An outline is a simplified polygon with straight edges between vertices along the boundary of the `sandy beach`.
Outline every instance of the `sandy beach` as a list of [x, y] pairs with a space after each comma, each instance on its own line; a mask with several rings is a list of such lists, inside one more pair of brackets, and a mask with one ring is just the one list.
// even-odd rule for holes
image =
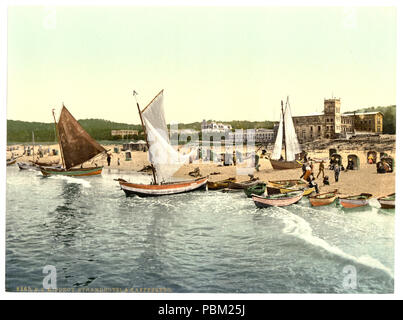
[[[330, 185], [324, 187], [321, 176], [316, 180], [321, 192], [337, 189], [343, 195], [359, 194], [363, 192], [370, 193], [377, 197], [395, 192], [395, 172], [384, 174], [377, 174], [375, 164], [367, 164], [367, 151], [347, 150], [343, 150], [338, 152], [343, 158], [343, 165], [347, 167], [347, 156], [351, 154], [356, 154], [359, 158], [360, 162], [360, 166], [359, 170], [347, 171], [341, 171], [339, 181], [335, 183], [334, 172], [328, 169], [328, 161], [325, 162], [325, 175], [329, 176]], [[236, 177], [239, 181], [248, 180], [249, 178], [246, 173], [240, 172], [245, 163], [237, 166], [223, 166], [217, 163], [196, 160], [194, 163], [184, 165], [175, 173], [174, 178], [189, 179], [193, 178], [188, 174], [198, 167], [202, 176], [209, 175], [210, 181], [216, 181], [232, 177]], [[111, 163], [109, 168], [122, 170], [122, 176], [124, 179], [124, 171], [138, 171], [150, 164], [148, 160], [148, 153], [140, 151], [132, 151], [132, 159], [128, 161], [125, 158], [125, 152], [121, 150], [122, 145], [104, 145], [111, 156]], [[254, 176], [265, 182], [272, 180], [293, 179], [298, 179], [302, 173], [302, 169], [282, 170], [273, 170], [267, 156], [261, 156], [259, 161], [261, 170], [253, 172]], [[89, 162], [84, 164], [84, 167], [96, 165], [101, 165], [106, 168], [108, 167], [105, 155], [101, 155]], [[311, 158], [328, 159], [328, 149], [324, 150], [310, 151], [308, 155]], [[50, 162], [56, 161], [60, 157], [46, 154], [39, 161]], [[23, 146], [19, 145], [17, 150], [12, 151], [14, 158], [23, 154]], [[23, 162], [32, 160], [32, 156], [22, 156], [17, 160]], [[319, 163], [314, 163], [313, 169], [316, 177], [319, 167]], [[58, 145], [51, 145], [42, 148], [45, 149], [59, 149]], [[395, 158], [395, 151], [388, 151], [388, 155]], [[116, 146], [120, 149], [119, 154], [113, 151]], [[7, 151], [7, 158], [11, 158], [11, 152]], [[261, 155], [260, 150], [257, 154]], [[118, 166], [118, 158], [120, 163]]]

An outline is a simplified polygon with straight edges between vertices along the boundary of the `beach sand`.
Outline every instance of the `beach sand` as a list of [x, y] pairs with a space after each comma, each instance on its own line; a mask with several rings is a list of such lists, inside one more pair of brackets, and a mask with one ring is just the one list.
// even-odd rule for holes
[[[355, 154], [359, 157], [360, 163], [360, 169], [351, 171], [341, 171], [339, 180], [336, 184], [333, 171], [328, 170], [328, 161], [325, 162], [325, 175], [329, 176], [330, 185], [324, 187], [321, 176], [316, 180], [321, 192], [330, 191], [336, 189], [343, 195], [348, 195], [364, 193], [370, 193], [377, 197], [395, 192], [395, 173], [377, 174], [375, 164], [367, 164], [366, 157], [366, 151], [348, 150], [338, 151], [343, 158], [343, 165], [347, 167], [347, 156], [350, 154]], [[209, 162], [200, 162], [197, 160], [193, 163], [184, 165], [175, 173], [174, 177], [182, 179], [192, 179], [189, 173], [198, 167], [202, 176], [209, 175], [209, 180], [216, 181], [232, 177], [236, 177], [239, 181], [248, 180], [249, 178], [247, 174], [240, 172], [245, 165], [231, 166], [222, 166], [217, 163]], [[126, 178], [123, 171], [139, 171], [145, 166], [150, 164], [148, 160], [148, 153], [140, 151], [132, 151], [132, 160], [128, 161], [125, 160], [125, 152], [113, 153], [114, 147], [118, 147], [121, 151], [121, 145], [109, 145], [104, 146], [109, 152], [111, 156], [111, 164], [109, 168], [122, 170], [122, 178]], [[282, 170], [273, 170], [268, 158], [264, 156], [260, 158], [260, 172], [253, 170], [254, 176], [265, 182], [272, 180], [299, 179], [302, 173], [302, 169]], [[102, 165], [108, 168], [106, 155], [100, 155], [90, 162], [84, 164], [84, 167], [96, 165]], [[328, 159], [328, 150], [309, 151], [308, 157], [315, 158]], [[52, 162], [60, 158], [58, 156], [52, 156], [46, 155], [39, 160]], [[13, 150], [13, 156], [16, 157], [23, 154], [23, 146], [20, 145], [18, 150]], [[17, 160], [23, 162], [32, 160], [32, 156], [22, 156]], [[315, 179], [319, 168], [319, 163], [314, 163], [314, 167]], [[53, 145], [42, 148], [45, 149], [59, 149], [58, 145]], [[395, 151], [388, 151], [388, 155], [395, 158]], [[7, 158], [11, 158], [11, 152], [7, 151]], [[116, 162], [120, 158], [120, 165]], [[220, 173], [214, 175], [211, 173]]]

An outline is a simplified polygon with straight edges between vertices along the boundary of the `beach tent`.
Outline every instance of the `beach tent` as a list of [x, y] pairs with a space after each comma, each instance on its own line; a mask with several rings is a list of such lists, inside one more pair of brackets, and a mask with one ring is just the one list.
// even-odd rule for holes
[[367, 163], [370, 164], [375, 164], [377, 160], [377, 152], [375, 151], [368, 151], [367, 154]]
[[329, 150], [329, 157], [330, 159], [333, 154], [337, 154], [337, 150], [332, 148], [330, 149]]
[[394, 159], [390, 157], [383, 157], [382, 159], [381, 157], [381, 162], [386, 161], [389, 165], [391, 167], [392, 171], [389, 172], [393, 172], [394, 168]]
[[357, 155], [353, 154], [349, 154], [347, 158], [349, 162], [351, 160], [353, 163], [353, 170], [358, 170], [360, 166], [360, 161]]

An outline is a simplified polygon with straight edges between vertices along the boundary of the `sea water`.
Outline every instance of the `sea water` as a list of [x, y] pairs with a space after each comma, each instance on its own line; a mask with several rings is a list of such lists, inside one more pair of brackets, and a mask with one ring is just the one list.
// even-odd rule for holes
[[18, 166], [7, 167], [6, 214], [6, 290], [11, 291], [43, 290], [49, 266], [54, 270], [58, 289], [76, 291], [104, 290], [111, 288], [136, 292], [163, 289], [170, 292], [235, 293], [392, 293], [394, 289], [394, 210], [382, 210], [376, 200], [371, 200], [369, 207], [345, 210], [336, 203], [329, 206], [312, 208], [305, 197], [297, 204], [282, 208], [257, 209], [252, 201], [242, 193], [224, 193], [217, 191], [197, 192], [152, 198], [127, 197], [114, 179], [121, 178], [134, 182], [146, 182], [151, 179], [145, 175], [105, 169], [101, 176], [79, 178], [58, 176], [44, 177], [37, 171], [19, 171]]

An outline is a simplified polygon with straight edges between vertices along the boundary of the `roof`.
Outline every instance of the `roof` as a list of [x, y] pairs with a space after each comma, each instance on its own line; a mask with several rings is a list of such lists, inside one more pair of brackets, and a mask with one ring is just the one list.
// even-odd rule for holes
[[322, 116], [325, 114], [323, 113], [311, 113], [311, 114], [296, 116], [291, 116], [294, 118], [303, 117], [318, 116]]
[[[376, 112], [356, 112], [355, 115], [370, 115], [379, 114], [379, 113], [383, 115], [383, 113], [379, 111], [374, 111]], [[349, 113], [344, 113], [341, 115], [348, 116], [353, 116], [354, 114], [354, 112], [347, 112]]]
[[135, 143], [136, 144], [145, 144], [147, 143], [143, 140], [140, 140]]

